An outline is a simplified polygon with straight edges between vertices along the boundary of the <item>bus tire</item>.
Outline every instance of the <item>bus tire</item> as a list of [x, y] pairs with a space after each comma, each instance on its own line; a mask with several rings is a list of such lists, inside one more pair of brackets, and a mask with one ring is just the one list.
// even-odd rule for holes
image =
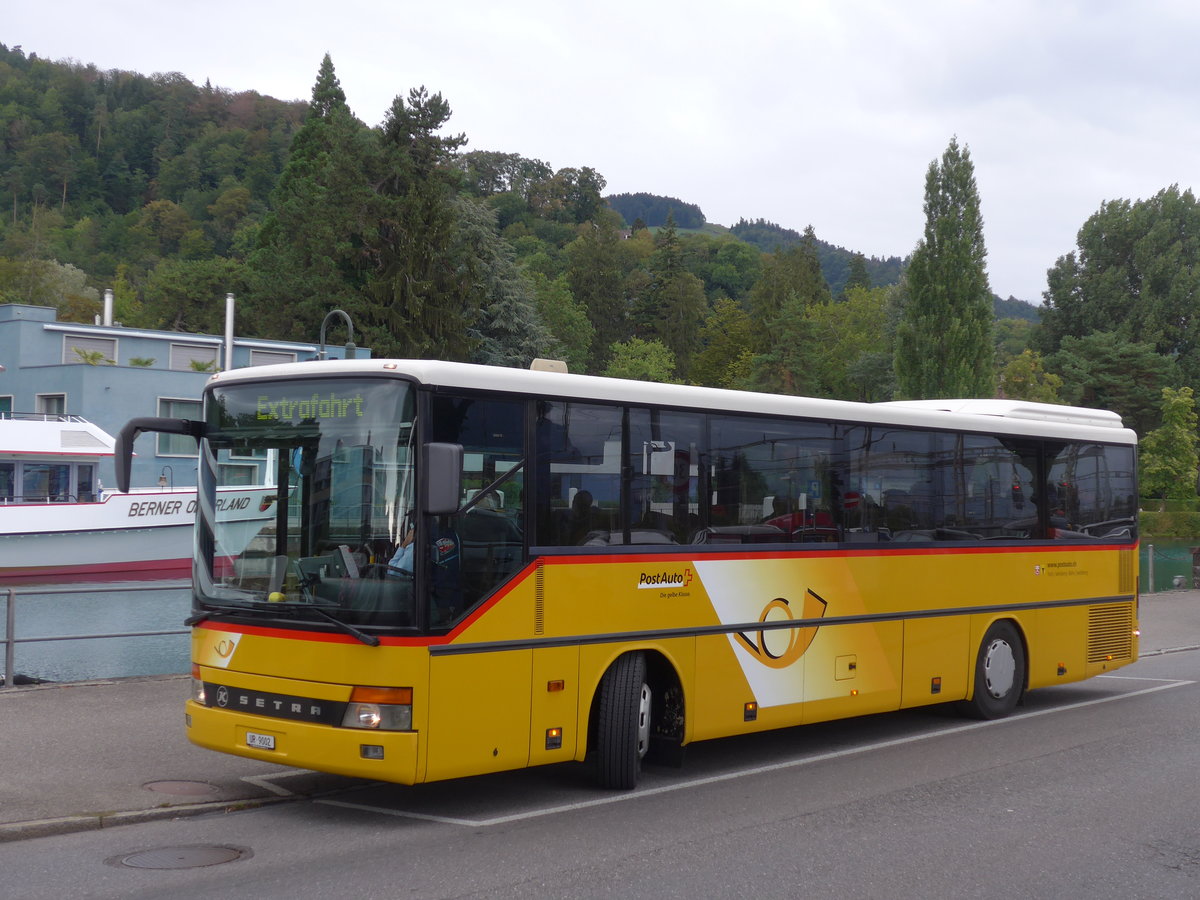
[[990, 626], [981, 643], [976, 660], [973, 696], [966, 703], [966, 712], [976, 718], [988, 720], [1005, 717], [1015, 709], [1023, 694], [1025, 682], [1025, 652], [1021, 637], [1011, 621], [997, 621]]
[[652, 694], [646, 678], [646, 662], [643, 653], [637, 652], [621, 655], [606, 672], [600, 683], [598, 704], [596, 769], [598, 782], [603, 788], [628, 790], [636, 786], [640, 776], [641, 762], [649, 746], [652, 704]]

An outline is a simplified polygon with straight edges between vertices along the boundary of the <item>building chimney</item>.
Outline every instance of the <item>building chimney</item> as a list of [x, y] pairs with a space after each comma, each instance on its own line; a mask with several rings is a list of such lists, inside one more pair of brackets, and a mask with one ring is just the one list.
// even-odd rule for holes
[[234, 319], [234, 309], [235, 301], [233, 293], [227, 293], [225, 299], [225, 370], [229, 372], [233, 367]]
[[113, 305], [114, 297], [112, 289], [106, 289], [104, 293], [103, 318], [102, 325], [111, 327], [113, 324]]

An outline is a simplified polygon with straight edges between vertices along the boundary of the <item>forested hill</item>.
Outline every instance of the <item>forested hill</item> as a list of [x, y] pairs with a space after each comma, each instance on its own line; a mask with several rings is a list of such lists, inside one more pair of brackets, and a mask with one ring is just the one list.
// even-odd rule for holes
[[673, 219], [676, 227], [683, 229], [700, 229], [707, 223], [705, 217], [699, 206], [674, 198], [645, 193], [623, 193], [604, 197], [608, 205], [621, 215], [627, 225], [633, 226], [638, 222], [650, 228], [665, 226], [669, 217]]
[[[604, 197], [608, 205], [621, 215], [628, 227], [642, 225], [653, 228], [664, 226], [670, 217], [679, 229], [701, 229], [706, 223], [706, 217], [699, 206], [676, 198], [646, 193], [623, 193]], [[737, 238], [767, 253], [799, 245], [804, 238], [799, 232], [759, 219], [752, 222], [742, 219], [729, 229]], [[851, 268], [854, 252], [818, 239], [814, 241], [822, 271], [833, 293], [840, 294], [852, 275]], [[869, 282], [877, 287], [898, 283], [904, 262], [898, 257], [881, 258], [871, 257], [864, 259]]]
[[[779, 249], [799, 245], [803, 239], [803, 234], [760, 218], [752, 221], [741, 219], [730, 228], [731, 232], [740, 239], [757, 247], [765, 252], [774, 252]], [[851, 262], [855, 252], [818, 240], [816, 244], [822, 270], [835, 293], [849, 279]], [[866, 270], [873, 285], [889, 285], [899, 282], [905, 261], [895, 256], [883, 258], [865, 256]]]

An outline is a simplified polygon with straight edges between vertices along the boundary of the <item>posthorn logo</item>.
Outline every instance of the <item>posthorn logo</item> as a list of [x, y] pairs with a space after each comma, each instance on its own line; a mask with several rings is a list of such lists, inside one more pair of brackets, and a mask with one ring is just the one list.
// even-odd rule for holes
[[681, 570], [671, 571], [643, 572], [639, 574], [637, 589], [656, 589], [679, 588], [688, 586], [693, 578], [693, 573], [691, 567], [686, 567]]

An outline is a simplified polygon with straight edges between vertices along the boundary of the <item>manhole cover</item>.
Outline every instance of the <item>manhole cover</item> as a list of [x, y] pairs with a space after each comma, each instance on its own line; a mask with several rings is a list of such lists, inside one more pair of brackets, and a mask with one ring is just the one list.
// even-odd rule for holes
[[124, 856], [114, 858], [109, 862], [130, 867], [152, 869], [181, 869], [216, 865], [248, 858], [252, 855], [248, 849], [221, 845], [194, 845], [190, 846], [160, 848], [142, 851]]
[[148, 790], [172, 795], [196, 797], [212, 795], [218, 792], [218, 788], [210, 784], [193, 781], [174, 781], [166, 780], [147, 783], [143, 787]]

